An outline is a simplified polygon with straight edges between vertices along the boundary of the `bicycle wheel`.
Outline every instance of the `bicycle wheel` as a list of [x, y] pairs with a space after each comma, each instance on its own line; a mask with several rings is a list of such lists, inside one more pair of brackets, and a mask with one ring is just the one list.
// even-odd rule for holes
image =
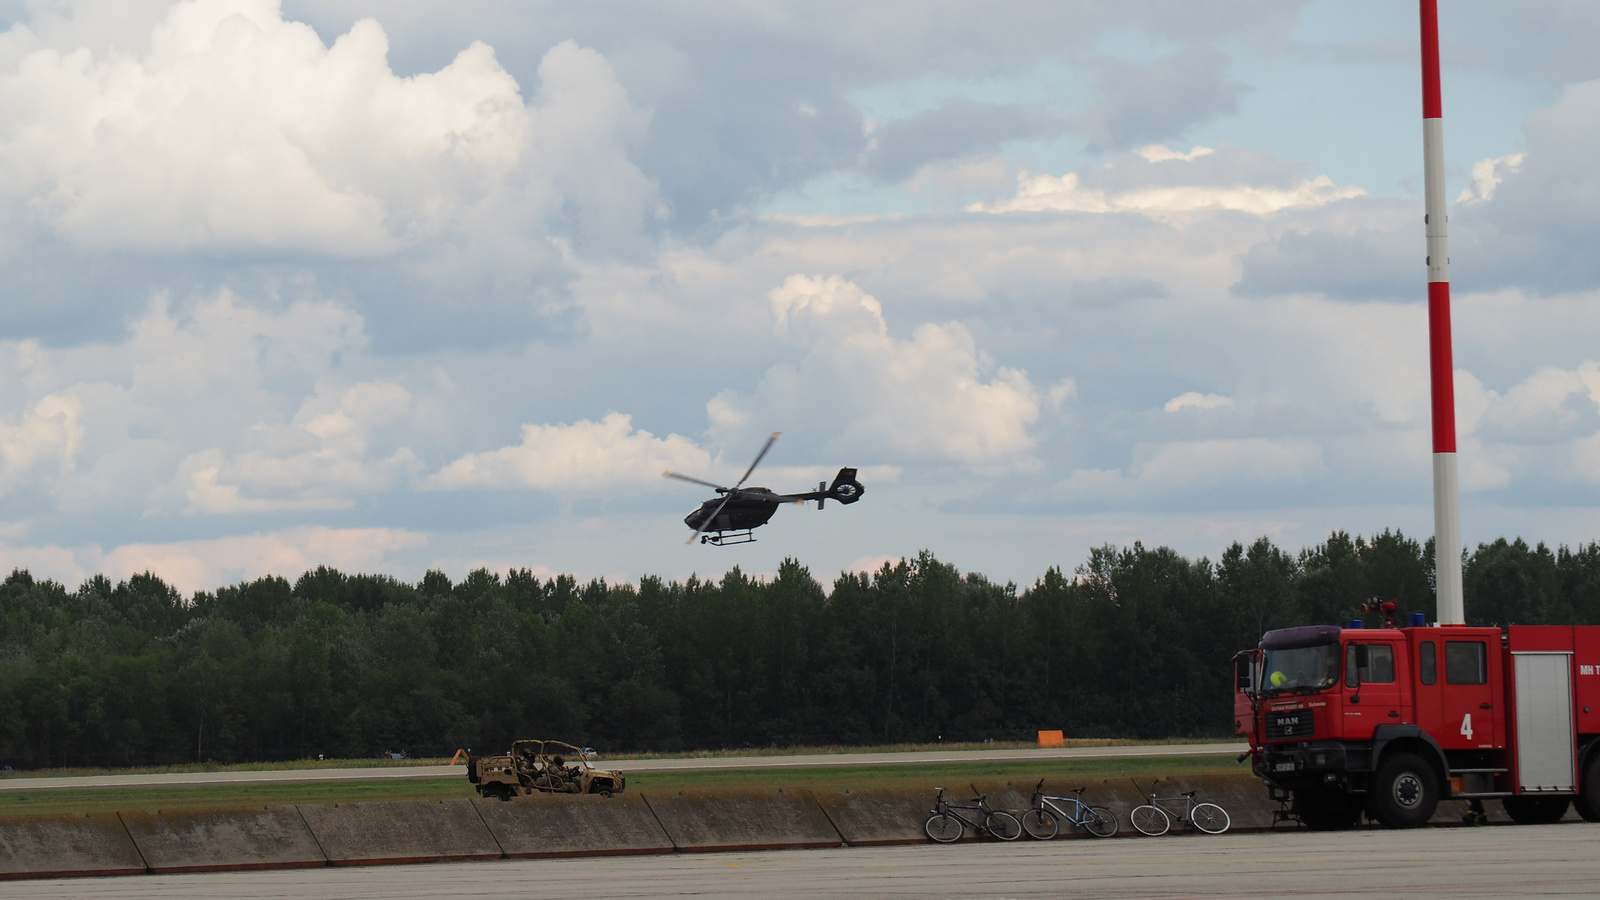
[[1022, 828], [1031, 837], [1038, 840], [1050, 840], [1057, 836], [1059, 829], [1059, 825], [1054, 815], [1043, 809], [1035, 808], [1024, 813], [1020, 818]]
[[1170, 829], [1171, 823], [1170, 817], [1161, 809], [1152, 805], [1144, 805], [1135, 808], [1130, 813], [1130, 821], [1134, 828], [1144, 835], [1151, 836], [1159, 836], [1164, 834]]
[[1003, 841], [1012, 841], [1018, 839], [1022, 833], [1022, 826], [1016, 817], [1009, 812], [1001, 811], [996, 811], [988, 814], [985, 821], [985, 827], [997, 838]]
[[1087, 817], [1082, 824], [1083, 828], [1093, 835], [1101, 837], [1109, 837], [1115, 835], [1119, 829], [1119, 825], [1114, 813], [1107, 808], [1098, 806], [1087, 808]]
[[1213, 803], [1206, 802], [1198, 804], [1191, 813], [1191, 820], [1196, 828], [1208, 834], [1219, 834], [1227, 831], [1231, 823], [1228, 813], [1221, 807]]
[[943, 843], [954, 842], [961, 838], [964, 830], [963, 823], [958, 817], [948, 814], [935, 814], [929, 818], [925, 824], [925, 831], [932, 840]]

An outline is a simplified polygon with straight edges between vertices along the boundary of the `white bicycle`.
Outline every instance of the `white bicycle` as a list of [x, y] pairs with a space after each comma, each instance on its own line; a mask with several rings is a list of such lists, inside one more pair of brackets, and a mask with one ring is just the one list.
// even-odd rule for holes
[[[1197, 791], [1189, 791], [1175, 797], [1157, 797], [1152, 790], [1147, 796], [1148, 803], [1135, 808], [1129, 814], [1130, 822], [1137, 831], [1148, 836], [1161, 836], [1169, 831], [1175, 819], [1181, 824], [1195, 828], [1207, 834], [1219, 834], [1227, 831], [1232, 822], [1226, 810], [1212, 802], [1196, 802]], [[1183, 803], [1182, 811], [1165, 805]]]

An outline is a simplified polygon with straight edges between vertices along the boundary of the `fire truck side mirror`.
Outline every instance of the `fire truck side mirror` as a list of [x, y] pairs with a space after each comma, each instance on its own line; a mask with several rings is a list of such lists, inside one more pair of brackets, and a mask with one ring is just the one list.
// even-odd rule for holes
[[1370, 665], [1370, 652], [1368, 646], [1360, 644], [1351, 644], [1347, 655], [1345, 683], [1346, 687], [1357, 688], [1361, 687], [1361, 671]]
[[1255, 665], [1255, 656], [1247, 652], [1241, 652], [1234, 657], [1236, 693], [1250, 693], [1255, 689], [1254, 677]]

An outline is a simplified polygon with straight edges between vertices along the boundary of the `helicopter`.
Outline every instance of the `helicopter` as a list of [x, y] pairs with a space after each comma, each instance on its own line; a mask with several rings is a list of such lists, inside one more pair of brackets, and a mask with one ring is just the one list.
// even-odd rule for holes
[[743, 487], [746, 481], [780, 435], [773, 432], [737, 484], [730, 488], [671, 471], [664, 472], [663, 476], [713, 488], [721, 496], [707, 500], [683, 520], [694, 531], [686, 543], [693, 543], [697, 537], [701, 543], [722, 546], [754, 542], [753, 530], [767, 523], [781, 504], [816, 500], [820, 510], [829, 498], [846, 505], [859, 501], [865, 489], [856, 478], [857, 468], [840, 468], [832, 483], [820, 482], [816, 491], [780, 495], [764, 487]]

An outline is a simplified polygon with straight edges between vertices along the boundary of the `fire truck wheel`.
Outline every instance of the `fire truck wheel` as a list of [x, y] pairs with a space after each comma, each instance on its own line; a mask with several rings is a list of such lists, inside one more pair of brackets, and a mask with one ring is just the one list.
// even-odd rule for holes
[[1574, 803], [1575, 809], [1584, 820], [1592, 822], [1600, 821], [1600, 755], [1586, 763], [1583, 772], [1583, 779], [1578, 796]]
[[1584, 796], [1581, 794], [1573, 800], [1573, 808], [1585, 822], [1595, 822], [1600, 821], [1600, 815]]
[[1552, 824], [1559, 821], [1566, 813], [1570, 799], [1566, 797], [1517, 796], [1502, 799], [1502, 804], [1508, 816], [1517, 824]]
[[1349, 829], [1359, 821], [1363, 811], [1362, 804], [1356, 796], [1336, 791], [1317, 791], [1313, 792], [1295, 792], [1294, 797], [1294, 810], [1308, 829], [1315, 831], [1332, 831]]
[[1400, 828], [1420, 827], [1430, 820], [1436, 808], [1438, 800], [1437, 776], [1432, 768], [1419, 756], [1406, 752], [1398, 752], [1391, 755], [1382, 763], [1374, 777], [1367, 799], [1370, 810], [1378, 820], [1391, 827]]

